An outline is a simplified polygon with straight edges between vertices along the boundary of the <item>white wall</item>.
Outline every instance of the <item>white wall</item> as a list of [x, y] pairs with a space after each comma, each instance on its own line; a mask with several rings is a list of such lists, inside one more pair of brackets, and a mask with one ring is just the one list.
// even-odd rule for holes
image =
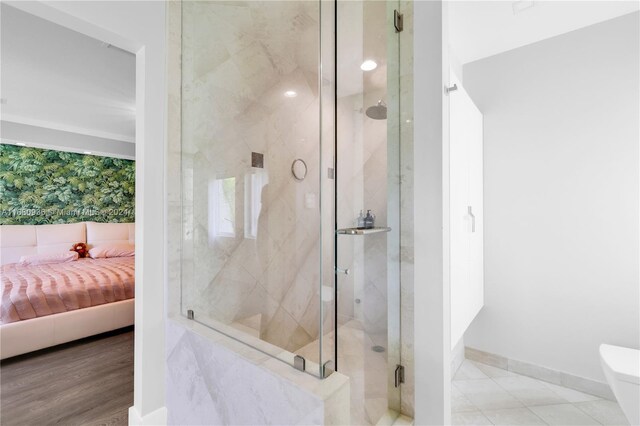
[[524, 1], [520, 2], [487, 0], [459, 1], [449, 1], [451, 30], [450, 45], [464, 64], [518, 48], [588, 26], [640, 10], [640, 3], [636, 1], [600, 0], [546, 1]]
[[465, 86], [485, 117], [485, 306], [465, 336], [467, 346], [587, 378], [605, 381], [599, 365], [598, 344], [604, 343], [640, 348], [639, 236], [639, 36], [638, 13], [634, 13], [475, 62], [464, 66]]
[[134, 405], [130, 411], [130, 422], [134, 424], [145, 422], [158, 424], [163, 421], [164, 390], [164, 303], [166, 266], [165, 257], [165, 177], [164, 162], [166, 125], [165, 120], [166, 97], [165, 18], [165, 1], [128, 1], [124, 2], [98, 1], [53, 1], [49, 2], [8, 2], [13, 6], [129, 51], [136, 52], [136, 218], [139, 226], [136, 226], [136, 281]]
[[[414, 318], [415, 408], [415, 425], [437, 425], [450, 424], [451, 360], [450, 330], [449, 265], [449, 195], [448, 180], [449, 100], [444, 94], [444, 87], [449, 85], [448, 31], [447, 4], [439, 1], [413, 2], [414, 12], [413, 28], [405, 28], [405, 32], [413, 30], [414, 41], [413, 52], [413, 97], [413, 127], [412, 152], [408, 153], [412, 161], [411, 168], [403, 171], [411, 182], [403, 182], [402, 187], [410, 186], [413, 191], [413, 236]], [[401, 60], [408, 61], [408, 57], [401, 55]]]
[[0, 136], [5, 143], [8, 139], [35, 147], [78, 152], [89, 151], [119, 157], [133, 158], [135, 150], [135, 55], [130, 52], [107, 46], [104, 42], [54, 22], [15, 8], [3, 1], [0, 8], [1, 22], [1, 48], [2, 66], [0, 89], [2, 95]]
[[15, 144], [22, 143], [30, 147], [80, 153], [88, 151], [96, 155], [135, 160], [135, 144], [128, 142], [97, 137], [71, 132], [1, 120], [0, 125], [0, 137], [2, 143]]

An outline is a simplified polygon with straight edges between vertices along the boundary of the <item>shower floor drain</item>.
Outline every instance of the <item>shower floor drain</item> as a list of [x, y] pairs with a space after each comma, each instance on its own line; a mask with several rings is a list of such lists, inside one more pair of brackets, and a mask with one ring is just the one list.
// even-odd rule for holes
[[371, 349], [375, 352], [381, 353], [385, 351], [385, 348], [381, 346], [377, 345], [375, 347], [374, 345]]

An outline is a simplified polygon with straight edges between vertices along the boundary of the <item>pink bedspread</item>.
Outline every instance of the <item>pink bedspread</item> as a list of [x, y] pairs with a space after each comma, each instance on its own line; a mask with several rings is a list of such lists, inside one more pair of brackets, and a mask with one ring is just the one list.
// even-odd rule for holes
[[2, 307], [0, 324], [4, 324], [103, 304], [133, 298], [134, 294], [134, 256], [102, 259], [83, 259], [73, 262], [32, 266], [22, 266], [18, 264], [3, 265], [0, 270], [2, 277]]

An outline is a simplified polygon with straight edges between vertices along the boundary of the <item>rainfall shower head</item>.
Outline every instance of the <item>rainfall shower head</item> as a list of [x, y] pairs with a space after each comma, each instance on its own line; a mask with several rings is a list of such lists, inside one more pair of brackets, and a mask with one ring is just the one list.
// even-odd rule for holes
[[387, 107], [385, 103], [380, 99], [377, 104], [366, 109], [366, 115], [371, 118], [376, 120], [380, 120], [387, 119]]

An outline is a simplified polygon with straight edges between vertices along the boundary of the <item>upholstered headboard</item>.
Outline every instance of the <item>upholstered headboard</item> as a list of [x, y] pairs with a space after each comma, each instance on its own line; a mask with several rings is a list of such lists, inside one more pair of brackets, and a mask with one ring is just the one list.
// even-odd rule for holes
[[86, 222], [86, 231], [87, 243], [90, 248], [97, 245], [105, 243], [135, 243], [135, 223], [108, 223]]
[[134, 243], [135, 229], [135, 223], [109, 223], [82, 222], [71, 224], [35, 225], [0, 225], [0, 264], [4, 264], [18, 262], [21, 256], [46, 253], [51, 253], [69, 250], [74, 243], [85, 242], [90, 248], [95, 245], [110, 242], [114, 243], [125, 242]]

